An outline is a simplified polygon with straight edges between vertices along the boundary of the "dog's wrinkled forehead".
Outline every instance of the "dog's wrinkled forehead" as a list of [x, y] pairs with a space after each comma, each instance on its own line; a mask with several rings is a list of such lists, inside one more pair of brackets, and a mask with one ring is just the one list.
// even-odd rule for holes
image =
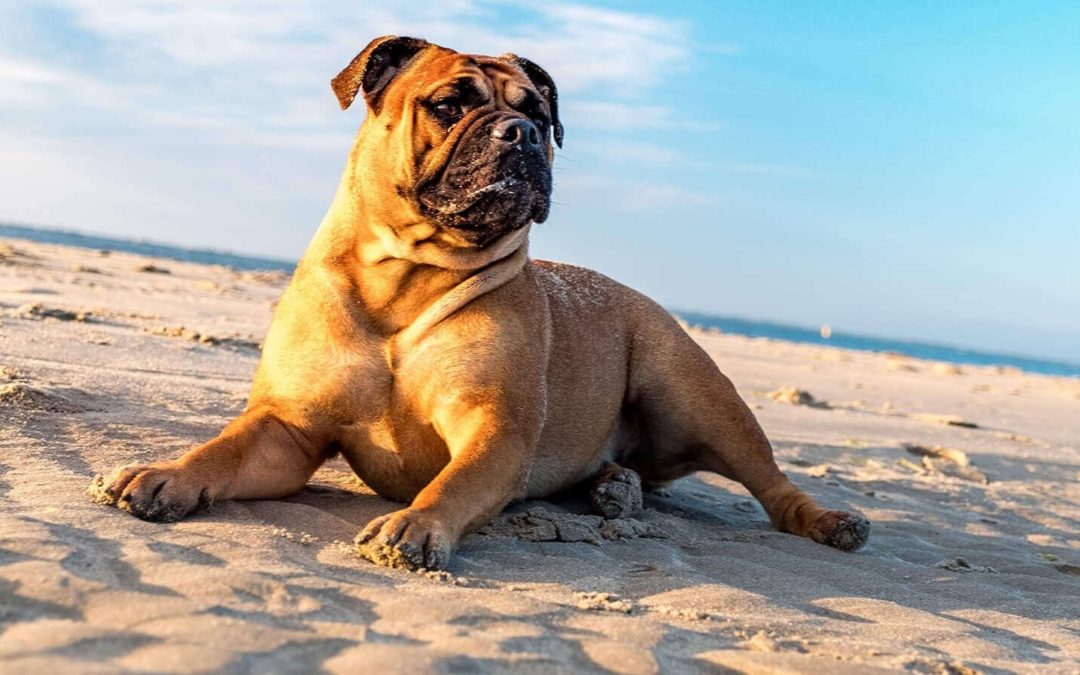
[[535, 85], [517, 64], [500, 58], [483, 55], [457, 53], [445, 50], [449, 53], [430, 54], [430, 58], [421, 58], [400, 77], [390, 84], [387, 99], [400, 97], [402, 103], [420, 100], [430, 100], [453, 96], [476, 104], [493, 104], [496, 109], [510, 108], [519, 109], [531, 104], [540, 106], [545, 104], [544, 97]]
[[557, 90], [549, 74], [531, 60], [508, 53], [498, 57], [462, 53], [415, 38], [386, 36], [374, 40], [330, 82], [342, 108], [348, 108], [361, 90], [370, 110], [375, 115], [386, 113], [401, 115], [409, 104], [423, 99], [429, 100], [444, 87], [448, 93], [481, 98], [473, 103], [484, 105], [492, 104], [498, 109], [514, 109], [519, 111], [531, 107], [544, 109], [550, 121], [555, 143], [562, 147], [563, 129], [558, 117]]

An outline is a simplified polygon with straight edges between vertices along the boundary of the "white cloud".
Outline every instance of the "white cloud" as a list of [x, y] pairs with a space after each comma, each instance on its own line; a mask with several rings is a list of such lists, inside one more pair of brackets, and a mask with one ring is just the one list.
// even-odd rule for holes
[[628, 160], [638, 165], [665, 168], [677, 167], [682, 169], [720, 173], [751, 174], [781, 177], [804, 178], [814, 177], [820, 175], [817, 171], [798, 166], [779, 163], [704, 159], [670, 147], [646, 141], [628, 139], [596, 141], [587, 141], [577, 146], [578, 151], [597, 156], [622, 160]]
[[26, 84], [31, 85], [43, 85], [54, 84], [64, 79], [64, 74], [49, 66], [8, 56], [9, 57], [0, 57], [0, 81], [8, 85]]
[[630, 180], [597, 174], [575, 174], [571, 180], [563, 181], [557, 180], [553, 200], [572, 209], [588, 205], [603, 205], [604, 210], [626, 213], [668, 214], [685, 212], [688, 207], [716, 206], [726, 203], [726, 198], [716, 193], [708, 193], [670, 182], [660, 181]]
[[636, 163], [656, 167], [685, 166], [697, 162], [685, 153], [672, 148], [651, 143], [629, 140], [595, 144], [586, 145], [586, 150], [602, 156], [625, 160], [629, 160]]
[[107, 144], [78, 140], [25, 139], [14, 135], [0, 134], [0, 144], [5, 150], [0, 156], [0, 172], [5, 177], [0, 183], [0, 203], [4, 204], [4, 218], [23, 222], [74, 227], [80, 226], [72, 220], [73, 213], [88, 217], [83, 227], [91, 224], [98, 226], [124, 213], [168, 215], [185, 209], [185, 205], [171, 194], [165, 185], [155, 186], [151, 180], [130, 171], [126, 159], [111, 153]]
[[540, 12], [546, 20], [539, 26], [532, 25], [511, 36], [515, 44], [514, 50], [540, 63], [551, 72], [562, 89], [571, 92], [584, 91], [598, 86], [609, 88], [620, 94], [632, 96], [634, 92], [644, 93], [674, 68], [682, 66], [690, 57], [690, 43], [687, 25], [626, 12], [600, 9], [573, 4], [552, 3], [540, 6]]
[[630, 102], [607, 100], [572, 100], [566, 104], [566, 118], [573, 122], [573, 126], [583, 128], [613, 130], [655, 129], [717, 131], [723, 127], [714, 120], [698, 120], [682, 117], [677, 109], [669, 105], [643, 102]]

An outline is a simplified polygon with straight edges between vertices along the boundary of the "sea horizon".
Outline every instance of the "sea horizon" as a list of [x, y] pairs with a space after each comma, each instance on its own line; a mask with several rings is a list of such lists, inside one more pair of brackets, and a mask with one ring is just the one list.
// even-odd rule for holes
[[[882, 337], [836, 330], [806, 327], [768, 319], [751, 319], [669, 307], [668, 311], [693, 326], [715, 329], [725, 333], [755, 338], [765, 338], [868, 352], [901, 354], [910, 357], [959, 365], [1012, 367], [1031, 373], [1080, 378], [1080, 365], [1059, 359], [992, 351], [920, 340]], [[200, 264], [220, 265], [239, 270], [274, 270], [292, 273], [297, 262], [205, 248], [193, 248], [132, 238], [123, 238], [64, 229], [0, 223], [0, 238], [10, 238], [96, 250], [112, 250]]]

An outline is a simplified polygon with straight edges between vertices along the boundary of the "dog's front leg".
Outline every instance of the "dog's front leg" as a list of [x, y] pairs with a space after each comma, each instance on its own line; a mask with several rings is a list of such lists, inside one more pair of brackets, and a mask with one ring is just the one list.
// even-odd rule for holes
[[[523, 495], [538, 433], [539, 421], [522, 426], [520, 409], [512, 412], [505, 406], [478, 405], [474, 406], [451, 405], [438, 412], [432, 421], [449, 448], [451, 460], [434, 479], [418, 494], [409, 507], [375, 519], [369, 523], [356, 540], [358, 553], [373, 562], [393, 567], [440, 569], [445, 566], [454, 547], [461, 536], [487, 523], [511, 501]], [[519, 419], [513, 419], [515, 411]]]
[[223, 499], [275, 498], [290, 494], [301, 489], [325, 458], [322, 443], [303, 430], [307, 425], [295, 423], [265, 407], [249, 408], [229, 424], [217, 437], [174, 460], [120, 467], [107, 479], [97, 477], [91, 487], [91, 493], [96, 501], [116, 506], [146, 520], [167, 522], [178, 520], [201, 506]]

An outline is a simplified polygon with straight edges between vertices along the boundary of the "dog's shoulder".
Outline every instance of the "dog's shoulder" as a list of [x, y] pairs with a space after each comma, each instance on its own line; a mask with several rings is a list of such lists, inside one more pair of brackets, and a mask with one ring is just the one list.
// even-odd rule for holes
[[540, 260], [532, 260], [530, 265], [530, 269], [541, 288], [552, 302], [569, 306], [610, 305], [613, 297], [631, 289], [596, 271], [564, 263]]
[[561, 306], [577, 311], [602, 308], [636, 309], [659, 306], [645, 295], [597, 271], [569, 264], [542, 260], [531, 260], [529, 269], [553, 305]]

